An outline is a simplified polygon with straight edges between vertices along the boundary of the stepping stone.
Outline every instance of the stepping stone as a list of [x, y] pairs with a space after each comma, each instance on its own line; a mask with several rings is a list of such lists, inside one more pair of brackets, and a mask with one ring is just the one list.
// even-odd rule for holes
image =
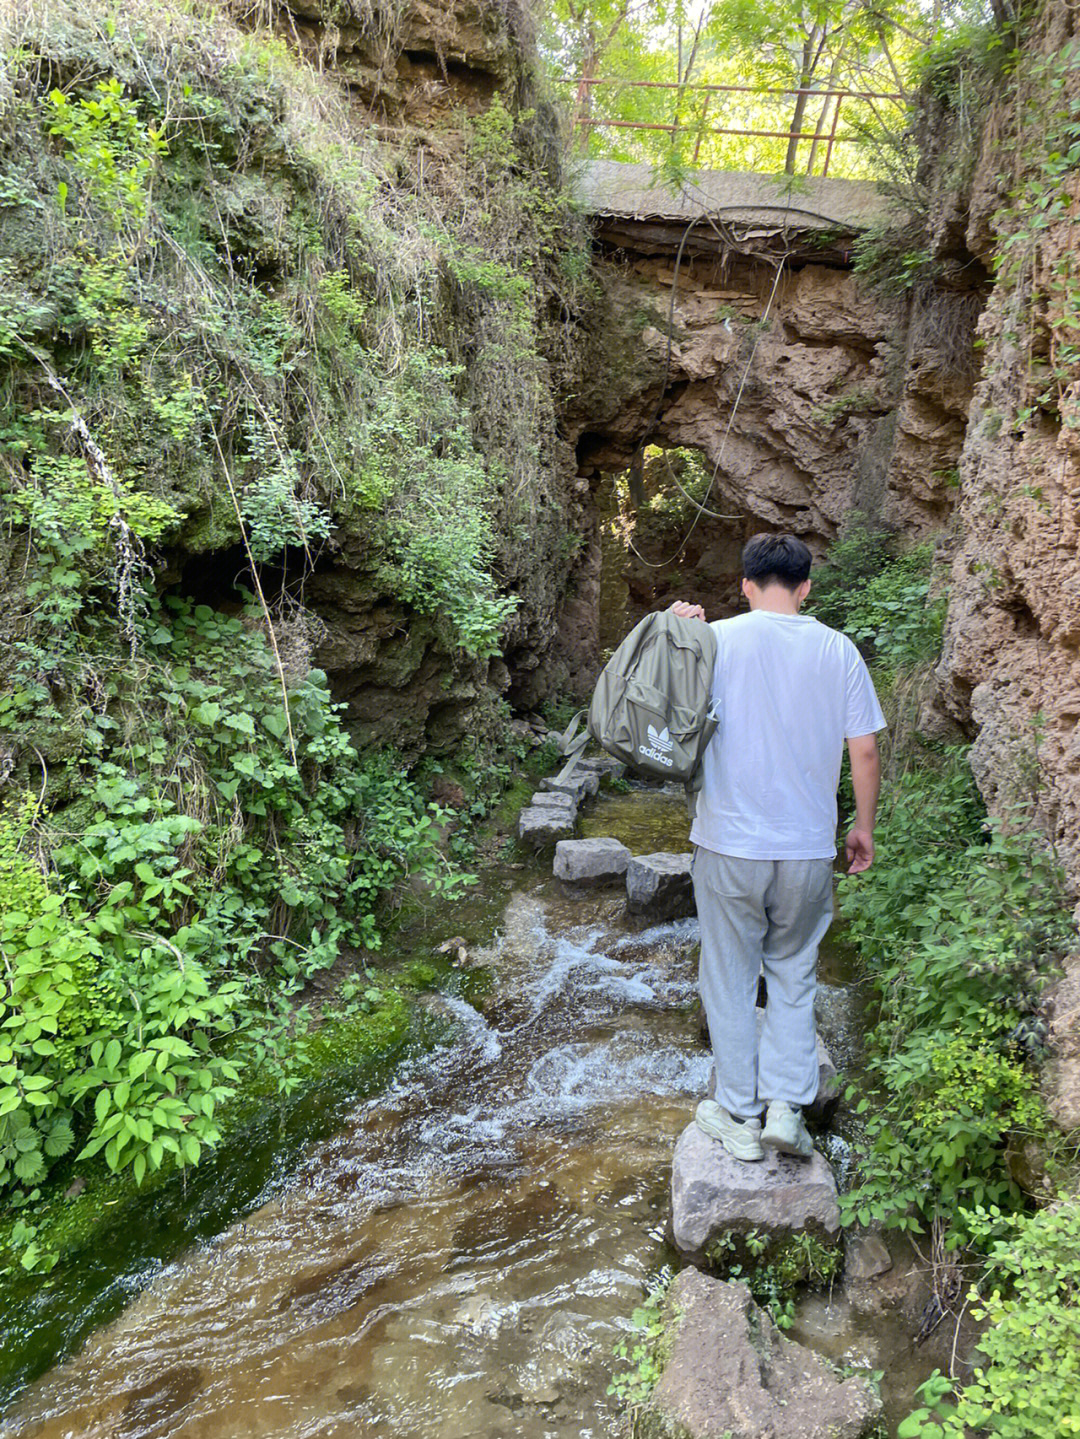
[[[807, 1120], [816, 1126], [825, 1127], [829, 1124], [838, 1106], [841, 1095], [841, 1085], [837, 1069], [828, 1050], [818, 1034], [816, 1041], [819, 1075], [817, 1093], [812, 1103], [803, 1107], [803, 1111]], [[716, 1073], [714, 1065], [710, 1071], [709, 1083], [707, 1093], [709, 1098], [716, 1099]], [[764, 1024], [764, 1011], [759, 1008], [754, 1011], [759, 1040]]]
[[555, 845], [554, 875], [565, 882], [581, 886], [597, 886], [622, 880], [631, 860], [631, 853], [627, 847], [614, 838], [599, 837], [593, 838], [562, 840]]
[[690, 1268], [680, 1272], [669, 1287], [664, 1306], [664, 1343], [669, 1355], [660, 1379], [635, 1415], [635, 1433], [694, 1439], [801, 1439], [828, 1435], [835, 1439], [867, 1439], [878, 1431], [881, 1402], [864, 1377], [841, 1378], [834, 1367], [811, 1350], [781, 1335], [769, 1315], [755, 1304], [745, 1284], [719, 1281]]
[[521, 842], [539, 850], [558, 841], [572, 837], [575, 823], [575, 812], [568, 808], [553, 808], [529, 807], [521, 811], [518, 823], [518, 836]]
[[577, 804], [571, 795], [560, 792], [550, 792], [536, 791], [529, 802], [529, 806], [534, 808], [557, 809], [568, 809], [576, 818]]
[[626, 765], [606, 753], [598, 757], [581, 758], [578, 763], [579, 771], [594, 773], [601, 777], [620, 778], [625, 774]]
[[566, 781], [559, 781], [554, 775], [540, 780], [540, 789], [544, 791], [567, 794], [579, 802], [587, 796], [595, 796], [599, 788], [599, 775], [591, 772], [583, 772], [579, 770]]
[[633, 858], [627, 870], [627, 907], [633, 913], [658, 921], [692, 916], [696, 913], [691, 876], [691, 853], [655, 853]]
[[820, 1238], [835, 1239], [839, 1230], [837, 1186], [826, 1158], [817, 1151], [807, 1160], [767, 1150], [763, 1161], [745, 1163], [730, 1156], [719, 1141], [709, 1138], [692, 1122], [683, 1132], [676, 1145], [672, 1165], [673, 1234], [676, 1247], [695, 1263], [704, 1261], [706, 1249], [716, 1241], [725, 1242], [752, 1229], [779, 1240], [799, 1230], [808, 1230]]

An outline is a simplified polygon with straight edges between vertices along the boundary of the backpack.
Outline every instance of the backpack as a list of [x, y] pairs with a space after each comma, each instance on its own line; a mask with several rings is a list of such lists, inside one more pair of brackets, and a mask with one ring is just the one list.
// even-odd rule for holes
[[702, 757], [719, 724], [710, 703], [717, 648], [716, 636], [710, 625], [662, 611], [648, 614], [617, 647], [598, 679], [589, 708], [586, 729], [577, 734], [583, 710], [560, 738], [560, 750], [568, 760], [555, 783], [568, 781], [590, 736], [610, 755], [645, 775], [684, 783], [692, 811], [694, 794], [700, 786]]

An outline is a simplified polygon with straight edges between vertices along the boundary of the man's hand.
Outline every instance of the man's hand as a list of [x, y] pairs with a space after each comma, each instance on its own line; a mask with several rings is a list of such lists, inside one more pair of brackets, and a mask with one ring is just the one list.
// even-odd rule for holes
[[871, 830], [854, 827], [848, 833], [845, 843], [846, 856], [848, 863], [847, 874], [860, 873], [868, 869], [873, 862], [875, 849]]
[[676, 601], [668, 607], [670, 612], [681, 618], [706, 620], [704, 609], [699, 605], [693, 605], [683, 601]]

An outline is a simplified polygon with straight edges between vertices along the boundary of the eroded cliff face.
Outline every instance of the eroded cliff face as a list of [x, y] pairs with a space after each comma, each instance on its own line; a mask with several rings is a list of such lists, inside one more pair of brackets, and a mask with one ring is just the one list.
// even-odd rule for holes
[[1080, 106], [1080, 58], [1070, 51], [1078, 19], [1066, 6], [1047, 5], [1026, 38], [1014, 90], [989, 111], [967, 218], [967, 244], [998, 268], [998, 280], [979, 327], [985, 357], [961, 456], [956, 548], [939, 679], [946, 708], [975, 737], [970, 760], [990, 811], [1013, 821], [1036, 824], [1058, 848], [1075, 891], [1080, 887], [1080, 746], [1076, 725], [1080, 710], [1080, 389], [1076, 321], [1080, 287], [1076, 226], [1080, 208], [1080, 178], [1056, 162], [1076, 136], [1070, 107]]
[[[389, 220], [385, 237], [400, 252], [369, 261], [379, 328], [392, 332], [387, 348], [422, 349], [434, 363], [458, 366], [457, 385], [478, 452], [490, 461], [494, 572], [501, 593], [517, 595], [520, 604], [503, 628], [503, 654], [489, 660], [469, 658], [437, 616], [402, 601], [389, 584], [365, 514], [343, 515], [313, 561], [307, 555], [263, 576], [272, 597], [302, 595], [304, 643], [311, 662], [326, 672], [355, 739], [363, 745], [392, 745], [409, 758], [450, 750], [490, 718], [490, 698], [507, 693], [516, 707], [531, 708], [564, 679], [563, 650], [577, 651], [572, 623], [566, 645], [559, 637], [574, 609], [567, 590], [587, 592], [590, 562], [573, 537], [589, 528], [589, 487], [576, 478], [573, 448], [557, 431], [552, 397], [559, 387], [558, 366], [572, 364], [572, 354], [551, 356], [544, 309], [555, 299], [523, 233], [519, 247], [513, 225], [529, 230], [529, 218], [511, 214], [505, 203], [510, 162], [499, 151], [493, 162], [507, 166], [498, 192], [484, 198], [470, 149], [470, 121], [487, 114], [497, 94], [505, 117], [529, 109], [528, 122], [488, 143], [528, 149], [535, 182], [549, 206], [557, 206], [560, 180], [553, 119], [533, 95], [533, 55], [528, 17], [521, 6], [489, 0], [412, 0], [384, 5], [372, 0], [273, 0], [270, 5], [231, 0], [232, 16], [256, 29], [270, 22], [283, 40], [319, 72], [327, 95], [345, 94], [356, 166], [369, 168], [379, 213]], [[200, 525], [190, 523], [162, 578], [217, 604], [229, 604], [233, 579], [246, 568], [229, 521], [215, 517]], [[266, 288], [280, 283], [288, 268], [266, 241], [274, 218], [270, 205], [240, 195], [234, 208], [252, 236], [251, 248]], [[260, 178], [279, 218], [294, 212], [305, 197], [287, 169], [269, 164]], [[484, 207], [503, 247], [478, 252], [470, 216]], [[395, 325], [409, 330], [406, 344], [392, 339]]]
[[[691, 595], [719, 615], [739, 607], [739, 555], [745, 539], [760, 529], [782, 529], [797, 533], [819, 557], [855, 510], [907, 539], [940, 531], [952, 510], [958, 461], [973, 383], [970, 342], [981, 299], [978, 291], [929, 291], [914, 301], [883, 299], [850, 271], [812, 263], [784, 268], [778, 279], [772, 262], [695, 257], [674, 273], [671, 259], [622, 254], [597, 259], [612, 320], [613, 378], [584, 391], [565, 423], [576, 446], [580, 473], [590, 479], [601, 507], [628, 549], [623, 571], [626, 621], [681, 595]], [[614, 514], [609, 475], [640, 463], [640, 447], [645, 444], [697, 450], [715, 476], [706, 506], [712, 514], [698, 514], [691, 502], [660, 509], [652, 503], [665, 462], [648, 462], [631, 481], [631, 501]], [[942, 316], [963, 341], [944, 353], [935, 343]]]
[[458, 121], [462, 112], [475, 115], [484, 109], [498, 88], [515, 90], [526, 77], [521, 42], [529, 30], [524, 10], [515, 5], [498, 6], [481, 0], [411, 0], [405, 4], [358, 0], [277, 0], [274, 6], [274, 25], [320, 70], [325, 71], [347, 88], [363, 120], [395, 129], [404, 126], [444, 130]]

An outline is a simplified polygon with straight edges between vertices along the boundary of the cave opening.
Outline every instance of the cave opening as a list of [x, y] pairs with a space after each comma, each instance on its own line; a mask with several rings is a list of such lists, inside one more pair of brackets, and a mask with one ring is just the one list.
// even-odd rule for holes
[[602, 473], [598, 494], [601, 560], [598, 644], [602, 653], [610, 651], [644, 615], [682, 598], [703, 605], [710, 618], [722, 618], [738, 612], [743, 603], [740, 590], [742, 548], [748, 538], [763, 527], [763, 521], [723, 494], [707, 455], [695, 448], [650, 444], [639, 450], [629, 468]]

